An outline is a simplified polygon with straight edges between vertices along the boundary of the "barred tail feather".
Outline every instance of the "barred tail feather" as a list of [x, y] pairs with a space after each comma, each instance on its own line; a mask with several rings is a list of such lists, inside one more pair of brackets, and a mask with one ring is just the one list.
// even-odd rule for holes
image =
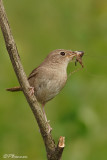
[[18, 91], [22, 91], [21, 87], [15, 87], [11, 88], [8, 88], [5, 90], [13, 92]]

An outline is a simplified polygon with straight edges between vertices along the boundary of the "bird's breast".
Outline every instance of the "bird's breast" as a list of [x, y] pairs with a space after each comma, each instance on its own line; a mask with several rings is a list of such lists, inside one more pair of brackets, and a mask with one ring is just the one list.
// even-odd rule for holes
[[40, 75], [42, 76], [38, 78], [38, 83], [36, 82], [36, 78], [35, 81], [35, 94], [39, 102], [43, 104], [44, 103], [45, 103], [55, 97], [65, 85], [67, 79], [67, 75], [66, 70], [62, 70], [62, 71], [50, 69], [49, 71], [48, 69], [47, 73], [45, 70], [44, 74]]

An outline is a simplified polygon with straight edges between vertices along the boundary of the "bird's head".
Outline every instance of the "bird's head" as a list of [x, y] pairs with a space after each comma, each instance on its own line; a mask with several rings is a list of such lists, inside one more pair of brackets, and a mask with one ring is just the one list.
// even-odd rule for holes
[[46, 57], [45, 61], [49, 63], [56, 64], [68, 65], [68, 63], [72, 61], [74, 58], [75, 56], [76, 58], [79, 62], [78, 57], [79, 56], [82, 60], [82, 57], [84, 53], [83, 51], [75, 51], [60, 49], [58, 49], [53, 51]]

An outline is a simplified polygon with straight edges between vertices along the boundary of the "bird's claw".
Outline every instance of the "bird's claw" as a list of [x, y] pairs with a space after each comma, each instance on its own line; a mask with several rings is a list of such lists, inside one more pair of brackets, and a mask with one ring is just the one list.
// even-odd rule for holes
[[31, 97], [34, 93], [34, 87], [30, 87], [29, 89], [30, 95]]
[[47, 123], [51, 122], [49, 121], [51, 120], [47, 120]]
[[49, 134], [52, 130], [53, 129], [49, 126], [51, 125], [48, 125], [48, 132]]
[[50, 121], [51, 120], [47, 120], [46, 122], [48, 126], [48, 132], [49, 134], [52, 130], [52, 129], [49, 123]]

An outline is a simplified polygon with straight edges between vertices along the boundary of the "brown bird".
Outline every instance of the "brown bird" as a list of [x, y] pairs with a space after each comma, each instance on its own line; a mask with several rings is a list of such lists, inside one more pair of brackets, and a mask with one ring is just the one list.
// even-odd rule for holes
[[[47, 122], [48, 122], [47, 119], [44, 109], [45, 104], [50, 100], [54, 98], [61, 90], [65, 85], [67, 80], [67, 67], [69, 62], [71, 62], [76, 56], [76, 60], [75, 62], [79, 61], [83, 68], [82, 59], [82, 57], [84, 53], [83, 51], [74, 51], [61, 49], [57, 49], [57, 50], [52, 51], [38, 67], [32, 71], [28, 78], [29, 83], [30, 85], [33, 89], [35, 95], [39, 103], [41, 103], [44, 116]], [[16, 87], [7, 89], [9, 91], [20, 91], [22, 90], [21, 87]]]

